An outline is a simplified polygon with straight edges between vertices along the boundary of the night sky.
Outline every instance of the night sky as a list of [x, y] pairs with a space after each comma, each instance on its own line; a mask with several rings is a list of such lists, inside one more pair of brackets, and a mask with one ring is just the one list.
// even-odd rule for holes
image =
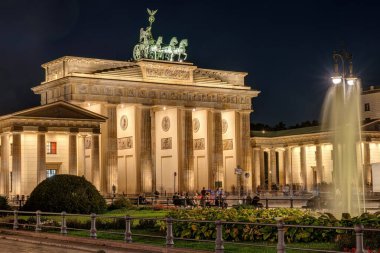
[[332, 50], [344, 47], [354, 54], [354, 71], [361, 77], [364, 86], [380, 85], [380, 1], [323, 0], [285, 1], [240, 1], [154, 0], [114, 1], [82, 0], [0, 0], [0, 84], [2, 88], [0, 95], [0, 115], [38, 105], [40, 98], [29, 89], [43, 81], [43, 71], [40, 65], [46, 62], [66, 55], [121, 60], [131, 59], [133, 46], [138, 42], [139, 29], [148, 25], [146, 8], [158, 9], [152, 31], [155, 38], [162, 35], [166, 44], [172, 36], [189, 39], [188, 60], [202, 68], [208, 68], [249, 72], [245, 83], [262, 92], [253, 102], [252, 121], [273, 125], [281, 120], [288, 125], [307, 120], [319, 119], [321, 106], [327, 89], [331, 83], [329, 79], [332, 71]]

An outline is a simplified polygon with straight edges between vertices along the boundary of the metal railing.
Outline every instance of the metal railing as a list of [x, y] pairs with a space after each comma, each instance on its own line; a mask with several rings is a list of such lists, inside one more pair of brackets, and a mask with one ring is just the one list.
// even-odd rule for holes
[[[320, 229], [354, 231], [356, 239], [356, 253], [365, 253], [363, 242], [364, 240], [363, 231], [380, 232], [380, 229], [374, 228], [369, 228], [365, 229], [362, 224], [358, 224], [353, 227], [323, 226], [301, 225], [285, 224], [282, 218], [277, 218], [275, 223], [233, 222], [217, 220], [218, 221], [197, 220], [175, 219], [170, 217], [166, 218], [136, 218], [128, 216], [114, 216], [98, 215], [94, 213], [90, 215], [74, 214], [69, 214], [65, 212], [59, 213], [55, 213], [36, 211], [37, 212], [11, 211], [0, 210], [1, 213], [13, 218], [13, 222], [0, 222], [0, 224], [9, 226], [14, 230], [20, 230], [19, 215], [35, 217], [35, 224], [21, 224], [25, 227], [34, 229], [35, 232], [40, 232], [44, 229], [52, 230], [53, 229], [58, 229], [61, 235], [66, 236], [70, 230], [75, 231], [87, 231], [90, 238], [96, 239], [98, 231], [96, 225], [98, 219], [124, 219], [124, 232], [106, 231], [100, 231], [109, 234], [118, 234], [124, 236], [125, 243], [133, 243], [131, 226], [133, 220], [152, 220], [165, 222], [166, 226], [166, 236], [158, 236], [142, 234], [136, 234], [136, 236], [143, 236], [151, 238], [160, 238], [165, 240], [166, 247], [174, 247], [175, 240], [181, 240], [201, 242], [211, 242], [215, 244], [215, 253], [224, 253], [224, 244], [235, 244], [256, 247], [276, 247], [278, 253], [284, 253], [286, 249], [300, 250], [314, 252], [339, 252], [341, 251], [299, 248], [286, 246], [285, 242], [286, 228], [305, 228]], [[232, 225], [264, 226], [277, 227], [277, 246], [265, 245], [261, 245], [249, 243], [225, 242], [223, 239], [223, 225]], [[215, 241], [209, 240], [201, 240], [181, 238], [177, 238], [173, 236], [173, 224], [182, 222], [201, 223], [215, 223], [216, 237]], [[90, 227], [86, 229], [74, 228], [67, 227], [67, 218], [76, 216], [79, 217], [86, 217], [90, 219]], [[44, 225], [41, 221], [41, 216], [53, 216], [60, 217], [60, 226], [48, 225]]]

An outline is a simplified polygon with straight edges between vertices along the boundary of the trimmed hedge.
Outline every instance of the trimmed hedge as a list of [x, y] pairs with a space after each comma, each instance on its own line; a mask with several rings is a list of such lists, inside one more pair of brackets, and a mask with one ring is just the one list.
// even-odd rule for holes
[[47, 212], [60, 212], [65, 211], [68, 213], [79, 213], [83, 214], [96, 213], [103, 213], [106, 209], [106, 203], [104, 199], [93, 185], [83, 177], [71, 175], [55, 175], [55, 176], [48, 178], [42, 182], [34, 189], [26, 203], [23, 207], [23, 210], [30, 211], [34, 211], [39, 210]]
[[[269, 224], [276, 224], [275, 218], [280, 217], [284, 219], [285, 224], [323, 226], [339, 226], [352, 227], [356, 224], [362, 223], [365, 227], [380, 228], [380, 212], [375, 214], [370, 214], [366, 213], [358, 217], [351, 218], [348, 214], [345, 218], [338, 220], [332, 215], [328, 213], [323, 214], [299, 209], [278, 208], [274, 209], [220, 209], [206, 208], [204, 209], [182, 210], [176, 210], [169, 213], [169, 216], [175, 219], [198, 220], [218, 220], [234, 222], [247, 222]], [[223, 239], [229, 241], [266, 241], [273, 242], [277, 241], [277, 226], [250, 225], [234, 224], [223, 224]], [[329, 229], [300, 228], [290, 227], [286, 227], [285, 239], [288, 243], [295, 242], [338, 242], [341, 238], [352, 237], [353, 231]], [[184, 238], [213, 240], [216, 238], [215, 223], [187, 222], [174, 222], [173, 229], [174, 236]], [[372, 248], [380, 247], [380, 235], [373, 232], [365, 232], [365, 245]]]

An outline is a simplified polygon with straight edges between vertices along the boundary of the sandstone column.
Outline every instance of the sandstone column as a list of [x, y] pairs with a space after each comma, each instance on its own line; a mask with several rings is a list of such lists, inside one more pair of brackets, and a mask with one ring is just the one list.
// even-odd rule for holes
[[316, 147], [315, 157], [316, 161], [317, 177], [317, 183], [321, 183], [324, 182], [323, 168], [322, 155], [322, 146], [321, 144], [317, 144]]
[[78, 160], [77, 155], [77, 134], [75, 133], [70, 133], [69, 136], [69, 174], [72, 175], [78, 175], [77, 160]]
[[[262, 190], [267, 189], [269, 189], [269, 181], [268, 182], [268, 185], [266, 185], [265, 170], [265, 151], [261, 149], [260, 152], [260, 187]], [[269, 180], [269, 168], [268, 169], [268, 180]]]
[[371, 160], [370, 151], [370, 145], [368, 141], [365, 141], [363, 144], [363, 153], [364, 162], [363, 160], [364, 178], [364, 182], [365, 184], [372, 183], [371, 167], [370, 158]]
[[8, 133], [3, 133], [1, 136], [1, 185], [1, 193], [5, 195], [8, 195], [10, 190], [9, 187], [9, 173], [10, 175], [9, 168], [9, 137]]
[[308, 189], [307, 178], [306, 158], [306, 149], [305, 145], [301, 145], [300, 152], [300, 156], [301, 174], [301, 183], [303, 184], [304, 188], [304, 190], [306, 190]]
[[278, 161], [279, 170], [279, 174], [278, 176], [279, 180], [279, 184], [280, 186], [284, 186], [286, 183], [286, 177], [285, 162], [286, 158], [285, 157], [285, 151], [284, 149], [280, 149], [282, 150], [278, 151], [278, 157], [279, 163]]
[[[135, 129], [140, 133], [136, 135], [140, 137], [139, 149], [140, 155], [138, 158], [140, 161], [141, 180], [141, 185], [139, 189], [140, 192], [152, 192], [152, 179], [153, 175], [152, 166], [152, 150], [151, 146], [152, 142], [151, 137], [151, 122], [150, 107], [140, 107], [140, 126]], [[137, 144], [136, 147], [137, 149]]]
[[242, 177], [245, 192], [246, 191], [251, 191], [252, 189], [251, 179], [245, 177], [245, 174], [248, 173], [249, 177], [252, 177], [251, 161], [251, 157], [250, 134], [250, 111], [246, 110], [248, 111], [241, 111], [239, 112], [240, 126], [239, 132], [240, 138], [240, 152], [238, 152], [238, 154], [240, 153], [240, 164], [244, 171]]
[[106, 104], [105, 107], [106, 113], [106, 117], [108, 117], [106, 124], [106, 131], [102, 135], [102, 142], [103, 150], [102, 154], [104, 158], [102, 162], [103, 164], [101, 180], [101, 191], [104, 193], [112, 193], [112, 187], [115, 186], [117, 191], [117, 172], [118, 174], [117, 168], [118, 164], [117, 163], [117, 124], [116, 105], [112, 104]]
[[12, 153], [12, 181], [13, 189], [12, 194], [22, 194], [21, 191], [21, 132], [13, 132], [12, 134], [13, 136]]
[[80, 136], [81, 144], [81, 150], [79, 150], [78, 154], [80, 154], [79, 159], [81, 160], [82, 168], [80, 169], [78, 169], [78, 175], [82, 175], [86, 177], [87, 180], [91, 180], [92, 179], [88, 176], [88, 172], [86, 169], [86, 135], [82, 135]]
[[277, 174], [276, 165], [277, 161], [276, 156], [276, 151], [273, 147], [270, 151], [270, 169], [268, 175], [269, 173], [269, 179], [268, 181], [269, 185], [268, 189], [272, 189], [272, 185], [275, 184], [277, 184]]
[[284, 151], [284, 174], [285, 180], [284, 184], [290, 184], [292, 182], [291, 177], [291, 148], [287, 146]]
[[253, 181], [253, 185], [254, 191], [256, 191], [258, 185], [262, 186], [261, 179], [261, 167], [260, 163], [261, 157], [261, 151], [259, 147], [255, 147], [254, 150], [254, 166]]
[[156, 188], [156, 143], [155, 124], [155, 112], [154, 108], [151, 108], [150, 111], [151, 132], [151, 153], [152, 171], [152, 190], [154, 191], [158, 190]]
[[212, 125], [211, 129], [212, 133], [211, 148], [211, 156], [212, 164], [211, 169], [212, 167], [212, 173], [214, 176], [214, 181], [211, 186], [213, 187], [215, 186], [215, 182], [221, 182], [222, 186], [222, 188], [225, 187], [224, 177], [223, 156], [222, 132], [222, 121], [221, 112], [216, 110], [210, 113], [212, 113]]
[[44, 180], [46, 179], [46, 143], [45, 132], [39, 132], [37, 135], [37, 184], [38, 184]]
[[91, 164], [92, 169], [91, 174], [92, 178], [92, 182], [97, 189], [100, 189], [101, 183], [100, 164], [100, 159], [99, 161], [100, 156], [99, 147], [99, 135], [95, 133], [92, 135], [91, 144]]
[[193, 141], [192, 117], [192, 109], [181, 109], [181, 121], [182, 121], [180, 125], [181, 129], [182, 142], [181, 159], [182, 168], [181, 172], [179, 172], [181, 176], [179, 184], [181, 191], [194, 191], [194, 164]]

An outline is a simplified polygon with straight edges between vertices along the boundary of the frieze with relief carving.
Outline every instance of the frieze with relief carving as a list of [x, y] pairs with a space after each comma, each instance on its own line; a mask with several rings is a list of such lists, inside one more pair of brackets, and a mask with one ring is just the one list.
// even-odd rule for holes
[[131, 136], [123, 138], [118, 138], [118, 150], [131, 149], [133, 148], [133, 137]]
[[155, 66], [153, 67], [146, 67], [146, 69], [145, 73], [147, 78], [154, 78], [167, 79], [186, 80], [190, 80], [191, 74], [190, 76], [190, 71], [181, 69], [179, 68], [166, 68]]
[[233, 140], [231, 139], [227, 139], [223, 140], [223, 150], [233, 150]]
[[195, 139], [193, 140], [194, 150], [205, 150], [205, 139], [203, 138], [198, 138], [200, 139]]
[[[198, 102], [197, 106], [201, 106], [201, 103], [206, 103], [203, 106], [207, 107], [211, 106], [208, 103], [213, 103], [212, 107], [217, 108], [221, 106], [225, 109], [251, 109], [251, 101], [250, 97], [239, 95], [232, 96], [228, 99], [224, 94], [217, 94], [194, 92], [183, 92], [183, 90], [175, 91], [168, 91], [153, 89], [153, 90], [137, 88], [123, 88], [97, 85], [75, 84], [75, 88], [71, 90], [71, 93], [83, 95], [83, 99], [88, 100], [88, 95], [107, 96], [114, 100], [116, 97], [141, 99], [142, 104], [145, 99], [161, 99], [160, 104], [165, 103], [165, 100], [170, 101], [176, 101], [177, 104], [181, 105], [185, 105], [188, 103]], [[64, 96], [65, 91], [60, 92], [54, 92], [49, 96], [47, 98], [47, 102], [51, 102], [54, 99], [64, 99], [60, 96]], [[214, 104], [218, 102], [223, 103], [223, 105], [216, 105]], [[53, 89], [49, 90], [53, 92]], [[66, 92], [70, 92], [67, 89]]]
[[168, 138], [162, 138], [161, 141], [161, 150], [173, 149], [172, 148], [172, 138], [170, 137]]
[[91, 149], [92, 145], [92, 142], [91, 137], [85, 137], [85, 145], [84, 143], [85, 149]]

